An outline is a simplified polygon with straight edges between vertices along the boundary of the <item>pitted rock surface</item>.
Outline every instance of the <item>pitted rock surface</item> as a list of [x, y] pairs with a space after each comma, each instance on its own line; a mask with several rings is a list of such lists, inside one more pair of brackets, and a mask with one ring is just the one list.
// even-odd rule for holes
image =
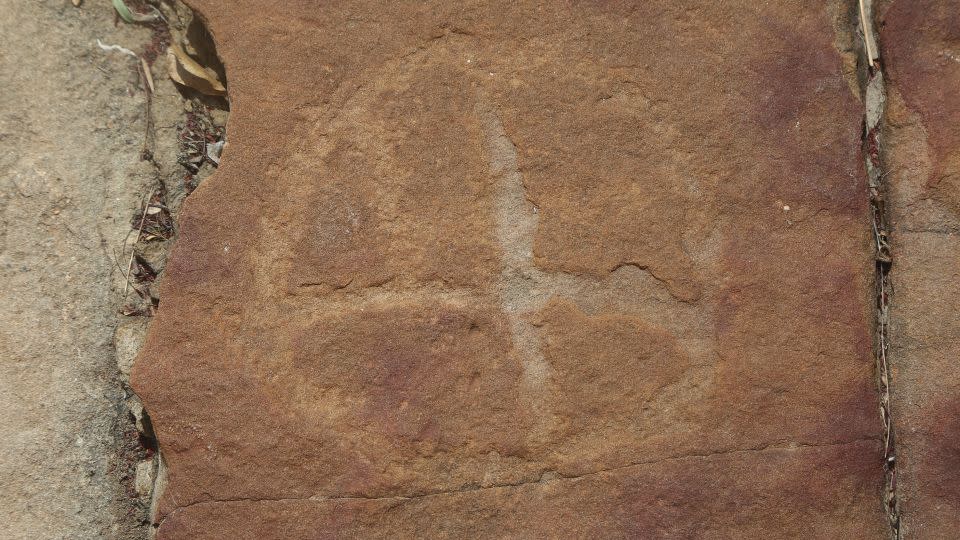
[[894, 300], [891, 333], [893, 372], [893, 408], [898, 456], [898, 490], [905, 538], [954, 538], [960, 528], [960, 339], [960, 236], [960, 102], [956, 90], [960, 85], [960, 1], [889, 2], [883, 16], [882, 42], [889, 76], [884, 158], [889, 163], [890, 207], [895, 263], [892, 273]]
[[186, 201], [159, 312], [133, 373], [134, 385], [150, 411], [170, 476], [156, 513], [160, 538], [475, 537], [881, 537], [886, 529], [881, 504], [880, 430], [871, 353], [871, 258], [866, 191], [859, 150], [863, 106], [850, 79], [852, 51], [846, 2], [764, 2], [333, 2], [198, 1], [228, 70], [231, 116], [221, 168]]

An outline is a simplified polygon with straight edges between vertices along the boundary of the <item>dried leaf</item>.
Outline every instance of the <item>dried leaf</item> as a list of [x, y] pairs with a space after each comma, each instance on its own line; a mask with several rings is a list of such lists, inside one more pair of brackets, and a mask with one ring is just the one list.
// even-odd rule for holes
[[157, 272], [149, 262], [145, 258], [138, 254], [135, 257], [135, 263], [133, 271], [133, 274], [138, 284], [151, 283], [155, 281], [157, 276]]
[[217, 96], [226, 95], [226, 89], [213, 70], [204, 67], [198, 63], [175, 44], [171, 44], [167, 50], [169, 77], [177, 83], [194, 89], [203, 94]]
[[215, 165], [219, 166], [220, 161], [220, 157], [226, 141], [221, 140], [214, 143], [207, 145], [206, 150], [206, 154], [207, 158], [211, 160]]
[[127, 316], [143, 316], [148, 314], [147, 311], [143, 308], [129, 304], [124, 306], [120, 310], [120, 314]]

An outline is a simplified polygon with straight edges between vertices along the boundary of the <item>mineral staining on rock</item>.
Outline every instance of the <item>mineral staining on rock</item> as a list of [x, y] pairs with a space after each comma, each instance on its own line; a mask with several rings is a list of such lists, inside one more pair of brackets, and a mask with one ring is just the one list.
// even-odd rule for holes
[[960, 380], [956, 366], [960, 348], [960, 301], [956, 292], [960, 268], [960, 156], [960, 103], [956, 91], [960, 83], [960, 1], [887, 2], [881, 39], [888, 77], [886, 130], [881, 134], [891, 190], [889, 203], [895, 261], [891, 277], [895, 290], [891, 326], [893, 385], [893, 408], [897, 439], [897, 486], [904, 537], [945, 538], [955, 536], [960, 524]]
[[844, 75], [842, 3], [826, 2], [813, 9], [799, 2], [581, 2], [568, 5], [525, 2], [290, 4], [280, 12], [257, 0], [229, 3], [199, 1], [230, 74], [230, 140], [217, 173], [193, 194], [182, 214], [180, 241], [170, 261], [161, 308], [133, 376], [151, 415], [170, 474], [157, 517], [161, 538], [248, 537], [559, 537], [882, 535], [881, 471], [870, 346], [869, 249], [864, 182], [858, 153], [862, 107]]

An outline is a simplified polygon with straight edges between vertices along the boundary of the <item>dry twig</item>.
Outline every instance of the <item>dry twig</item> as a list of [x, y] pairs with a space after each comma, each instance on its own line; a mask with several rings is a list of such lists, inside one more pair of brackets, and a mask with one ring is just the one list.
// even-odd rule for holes
[[863, 34], [866, 52], [868, 58], [869, 66], [874, 68], [874, 62], [875, 56], [873, 50], [873, 39], [871, 27], [868, 23], [866, 15], [865, 0], [859, 0], [860, 21]]
[[132, 270], [136, 249], [136, 245], [140, 240], [144, 224], [146, 220], [147, 213], [150, 207], [150, 201], [153, 196], [153, 192], [146, 198], [136, 237], [133, 244], [125, 275], [125, 279], [126, 281], [123, 293], [124, 297], [126, 296], [130, 285], [130, 275]]

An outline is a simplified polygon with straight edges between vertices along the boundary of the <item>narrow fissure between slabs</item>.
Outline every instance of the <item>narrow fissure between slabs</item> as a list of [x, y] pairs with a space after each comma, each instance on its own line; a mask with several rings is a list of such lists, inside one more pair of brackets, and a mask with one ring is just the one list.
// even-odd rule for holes
[[[116, 422], [118, 472], [130, 505], [124, 518], [152, 537], [157, 503], [165, 484], [165, 466], [149, 415], [130, 385], [130, 370], [144, 340], [148, 323], [161, 304], [156, 286], [163, 277], [167, 256], [177, 236], [176, 221], [184, 200], [199, 184], [217, 168], [225, 141], [225, 127], [229, 110], [225, 69], [217, 53], [213, 38], [199, 15], [182, 3], [157, 0], [129, 0], [126, 5], [134, 12], [156, 14], [140, 23], [152, 29], [152, 35], [137, 52], [136, 68], [140, 78], [139, 90], [143, 93], [145, 130], [139, 158], [151, 166], [154, 181], [145, 188], [140, 205], [133, 210], [130, 221], [130, 232], [122, 247], [116, 249], [117, 268], [120, 278], [118, 308], [120, 320], [115, 331], [114, 342], [122, 397]], [[211, 92], [211, 81], [215, 81], [221, 90]]]
[[879, 402], [883, 433], [883, 460], [884, 478], [883, 502], [892, 538], [898, 540], [902, 538], [900, 526], [900, 511], [897, 493], [897, 463], [895, 431], [893, 423], [890, 397], [892, 380], [888, 355], [889, 349], [889, 316], [892, 297], [890, 274], [893, 263], [891, 254], [886, 199], [887, 190], [881, 148], [881, 139], [886, 97], [882, 67], [879, 57], [870, 0], [856, 0], [858, 31], [862, 45], [859, 58], [861, 90], [864, 106], [863, 135], [863, 152], [868, 182], [875, 255], [875, 324], [874, 351]]

